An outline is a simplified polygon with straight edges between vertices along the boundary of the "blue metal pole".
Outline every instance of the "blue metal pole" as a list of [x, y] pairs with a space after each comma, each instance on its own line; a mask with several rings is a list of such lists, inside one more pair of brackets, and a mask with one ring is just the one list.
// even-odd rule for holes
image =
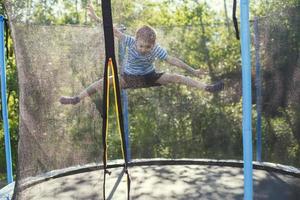
[[128, 98], [127, 91], [122, 89], [121, 95], [122, 95], [123, 102], [123, 106], [122, 104], [124, 110], [123, 113], [124, 123], [125, 137], [125, 141], [127, 148], [127, 160], [130, 161], [131, 161], [131, 150], [130, 146], [129, 131], [129, 120], [128, 103]]
[[244, 200], [253, 200], [253, 180], [252, 174], [253, 170], [252, 161], [252, 130], [251, 126], [252, 122], [251, 108], [252, 106], [251, 99], [251, 68], [250, 45], [250, 38], [249, 15], [249, 0], [241, 0], [240, 4], [241, 16], [241, 43], [242, 65], [242, 75], [243, 81], [242, 79], [243, 85], [242, 87], [243, 91], [243, 147], [244, 169]]
[[0, 30], [1, 40], [0, 44], [1, 44], [0, 50], [1, 68], [1, 92], [2, 106], [3, 124], [5, 143], [6, 160], [7, 174], [7, 182], [12, 184], [13, 180], [12, 165], [11, 146], [10, 141], [9, 126], [8, 117], [7, 106], [6, 85], [6, 74], [5, 59], [4, 38], [4, 17], [0, 15]]
[[254, 22], [255, 44], [255, 56], [256, 76], [256, 83], [255, 81], [256, 87], [256, 109], [257, 113], [256, 132], [256, 160], [260, 162], [262, 161], [261, 156], [262, 143], [261, 132], [261, 112], [262, 108], [261, 85], [261, 76], [260, 72], [261, 68], [260, 64], [259, 47], [260, 40], [259, 39], [258, 19], [259, 18], [255, 18]]
[[[123, 113], [124, 125], [125, 137], [125, 141], [127, 149], [126, 148], [127, 154], [127, 160], [130, 161], [131, 159], [131, 154], [130, 141], [129, 134], [130, 136], [129, 129], [129, 122], [128, 103], [128, 98], [127, 91], [124, 89], [121, 90], [122, 103]], [[125, 73], [124, 72], [123, 63], [126, 49], [120, 40], [118, 48], [119, 54], [119, 61], [121, 68], [121, 74]], [[126, 28], [125, 27], [121, 27], [121, 31], [124, 32]]]

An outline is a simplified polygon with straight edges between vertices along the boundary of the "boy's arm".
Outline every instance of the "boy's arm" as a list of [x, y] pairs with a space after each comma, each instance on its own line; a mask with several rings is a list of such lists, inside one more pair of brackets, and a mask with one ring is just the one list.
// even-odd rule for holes
[[199, 69], [197, 70], [191, 67], [179, 59], [175, 57], [169, 56], [167, 56], [166, 61], [167, 62], [170, 64], [178, 67], [184, 69], [194, 75], [198, 76], [206, 74], [207, 73], [203, 72], [200, 70]]
[[[101, 20], [97, 15], [94, 9], [94, 7], [91, 1], [90, 1], [87, 7], [88, 13], [88, 14], [91, 18], [97, 22], [101, 22]], [[118, 38], [119, 39], [121, 39], [123, 37], [123, 33], [113, 26], [114, 36]]]
[[114, 27], [113, 26], [114, 36], [121, 40], [124, 35], [120, 30]]

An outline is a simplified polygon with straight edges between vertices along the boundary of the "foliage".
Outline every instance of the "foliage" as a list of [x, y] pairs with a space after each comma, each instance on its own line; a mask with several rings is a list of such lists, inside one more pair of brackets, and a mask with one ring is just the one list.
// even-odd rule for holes
[[[5, 45], [6, 55], [6, 74], [7, 94], [6, 92], [7, 97], [9, 125], [10, 136], [11, 140], [11, 144], [13, 164], [13, 170], [16, 166], [17, 154], [17, 140], [19, 129], [18, 124], [19, 126], [19, 114], [18, 97], [19, 93], [18, 88], [18, 84], [16, 64], [14, 54], [12, 39], [10, 35], [10, 32], [6, 32], [5, 35], [6, 47]], [[0, 133], [0, 180], [5, 177], [1, 175], [6, 172], [5, 148], [4, 143], [4, 136], [2, 112], [2, 104], [1, 105], [1, 110]], [[0, 14], [5, 15], [3, 4], [1, 2]], [[2, 98], [1, 101], [2, 102]]]
[[289, 0], [283, 1], [271, 0], [263, 1], [265, 0], [260, 0], [258, 1], [253, 1], [252, 4], [252, 10], [251, 10], [254, 16], [264, 16], [268, 15], [272, 13], [275, 14], [275, 13], [277, 14], [282, 12], [282, 13], [286, 12], [285, 9], [287, 9], [290, 7], [298, 6], [300, 5], [300, 1], [298, 0]]
[[[276, 12], [273, 10], [266, 16], [258, 18], [260, 33], [260, 40], [262, 48], [261, 55], [263, 59], [261, 61], [263, 68], [262, 72], [263, 76], [263, 112], [265, 123], [263, 131], [267, 133], [265, 140], [269, 141], [265, 152], [266, 158], [272, 160], [279, 162], [288, 162], [289, 159], [292, 164], [297, 165], [299, 152], [299, 118], [296, 116], [299, 116], [299, 69], [300, 69], [299, 54], [300, 45], [299, 24], [300, 20], [299, 15], [299, 1], [287, 1], [285, 7], [280, 3], [274, 5]], [[285, 137], [285, 142], [280, 138]], [[273, 17], [275, 12], [276, 18]], [[281, 5], [281, 8], [276, 7]], [[286, 7], [293, 5], [292, 7]]]

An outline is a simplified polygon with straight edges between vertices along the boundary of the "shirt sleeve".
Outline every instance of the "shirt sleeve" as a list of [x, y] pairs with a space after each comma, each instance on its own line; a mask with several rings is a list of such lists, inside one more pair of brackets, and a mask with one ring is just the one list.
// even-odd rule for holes
[[161, 60], [165, 60], [167, 58], [168, 54], [166, 50], [167, 49], [162, 48], [160, 45], [156, 45], [154, 48], [154, 49], [153, 53], [155, 57], [161, 59]]
[[133, 45], [133, 44], [135, 41], [135, 39], [131, 36], [124, 34], [123, 39], [122, 37], [122, 41], [125, 46], [129, 46]]

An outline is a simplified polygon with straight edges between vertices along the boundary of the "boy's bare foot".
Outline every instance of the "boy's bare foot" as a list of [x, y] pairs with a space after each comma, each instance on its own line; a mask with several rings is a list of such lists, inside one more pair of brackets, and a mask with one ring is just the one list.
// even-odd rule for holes
[[59, 99], [59, 100], [61, 104], [72, 104], [74, 105], [80, 102], [80, 98], [78, 96], [70, 97], [66, 97], [64, 96]]
[[213, 84], [209, 85], [208, 84], [205, 88], [205, 90], [209, 92], [218, 92], [224, 89], [224, 82], [222, 81], [220, 81]]

